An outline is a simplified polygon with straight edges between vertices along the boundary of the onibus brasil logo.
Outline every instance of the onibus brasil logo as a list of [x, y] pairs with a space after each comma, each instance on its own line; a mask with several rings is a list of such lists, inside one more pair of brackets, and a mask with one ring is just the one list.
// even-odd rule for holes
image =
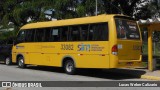
[[28, 82], [2, 82], [2, 87], [8, 88], [11, 87], [42, 87], [42, 84], [40, 83], [35, 83], [37, 82], [32, 83]]

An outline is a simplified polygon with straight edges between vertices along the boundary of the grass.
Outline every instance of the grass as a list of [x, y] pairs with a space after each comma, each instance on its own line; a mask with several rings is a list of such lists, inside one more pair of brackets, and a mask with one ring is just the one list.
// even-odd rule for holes
[[[160, 42], [156, 43], [155, 42], [155, 46], [153, 43], [153, 55], [156, 56], [160, 56]], [[148, 43], [147, 42], [143, 42], [142, 50], [144, 55], [148, 55]]]

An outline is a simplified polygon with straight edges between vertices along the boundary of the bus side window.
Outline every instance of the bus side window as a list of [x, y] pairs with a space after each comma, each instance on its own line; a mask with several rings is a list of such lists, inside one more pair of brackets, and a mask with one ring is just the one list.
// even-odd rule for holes
[[88, 29], [89, 25], [81, 25], [80, 28], [80, 40], [83, 41], [87, 41], [88, 39]]
[[89, 41], [93, 41], [93, 26], [89, 25], [88, 35], [88, 39]]
[[23, 30], [19, 32], [17, 38], [17, 43], [21, 43], [25, 41], [25, 31]]
[[45, 40], [43, 41], [47, 42], [52, 41], [50, 37], [51, 37], [51, 30], [53, 29], [50, 28], [46, 28], [45, 31]]
[[34, 40], [35, 30], [26, 30], [26, 34], [25, 41], [28, 42], [33, 42]]
[[50, 36], [51, 41], [60, 41], [60, 32], [59, 28], [53, 28], [51, 31], [51, 38]]
[[61, 41], [68, 41], [69, 29], [69, 27], [62, 27], [61, 30]]
[[43, 42], [45, 38], [45, 37], [44, 33], [45, 29], [36, 29], [35, 40], [37, 42]]
[[106, 23], [100, 23], [96, 24], [91, 24], [89, 31], [89, 40], [94, 41], [107, 41], [108, 39], [108, 35], [109, 37], [108, 32], [108, 24]]
[[99, 23], [101, 24], [97, 24], [95, 28], [95, 33], [97, 37], [96, 36], [96, 40], [104, 41], [108, 40], [108, 24], [106, 23]]
[[79, 41], [80, 39], [80, 31], [79, 26], [70, 26], [70, 35], [68, 36], [70, 36], [69, 40], [72, 41]]

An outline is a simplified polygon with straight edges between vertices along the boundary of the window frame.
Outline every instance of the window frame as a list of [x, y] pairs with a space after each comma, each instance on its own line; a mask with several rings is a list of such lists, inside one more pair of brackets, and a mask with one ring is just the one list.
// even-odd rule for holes
[[[65, 26], [51, 27], [43, 28], [29, 29], [26, 30], [30, 30], [35, 30], [34, 33], [34, 41], [31, 41], [36, 43], [37, 42], [80, 42], [95, 41], [109, 41], [109, 23], [107, 22], [100, 22], [98, 23], [92, 23], [80, 24]], [[101, 25], [99, 24], [103, 24], [105, 25], [106, 35], [105, 33], [106, 39], [107, 40], [89, 40], [90, 35], [89, 31], [90, 33], [90, 29], [92, 25]], [[71, 29], [69, 28], [76, 26], [80, 29], [78, 29], [79, 31], [79, 37], [80, 39], [76, 41], [74, 40], [75, 41], [70, 40], [71, 34]], [[60, 34], [59, 39], [58, 41], [52, 41], [50, 40], [51, 38], [51, 34], [53, 29], [56, 29], [57, 27], [59, 32], [57, 33]], [[42, 29], [43, 31], [44, 40], [40, 41], [37, 41], [36, 39], [37, 35], [37, 31], [39, 31], [39, 29]], [[82, 35], [83, 37], [82, 32], [81, 30], [82, 26], [87, 26], [87, 31], [86, 29], [87, 35], [87, 40], [82, 40]], [[63, 35], [61, 34], [65, 31], [67, 31], [66, 37], [68, 39], [64, 41], [65, 40], [62, 40]], [[50, 30], [49, 40], [47, 41], [46, 38], [46, 31], [49, 30]], [[25, 31], [25, 30], [21, 30], [21, 31]], [[62, 29], [65, 28], [67, 29]], [[26, 38], [26, 35], [25, 36]]]

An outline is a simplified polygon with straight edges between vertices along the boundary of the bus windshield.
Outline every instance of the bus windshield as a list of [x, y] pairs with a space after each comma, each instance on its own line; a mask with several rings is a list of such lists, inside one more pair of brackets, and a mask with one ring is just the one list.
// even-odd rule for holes
[[115, 19], [117, 34], [117, 38], [120, 39], [138, 39], [139, 40], [140, 39], [140, 35], [138, 27], [136, 21], [124, 19], [117, 18]]

